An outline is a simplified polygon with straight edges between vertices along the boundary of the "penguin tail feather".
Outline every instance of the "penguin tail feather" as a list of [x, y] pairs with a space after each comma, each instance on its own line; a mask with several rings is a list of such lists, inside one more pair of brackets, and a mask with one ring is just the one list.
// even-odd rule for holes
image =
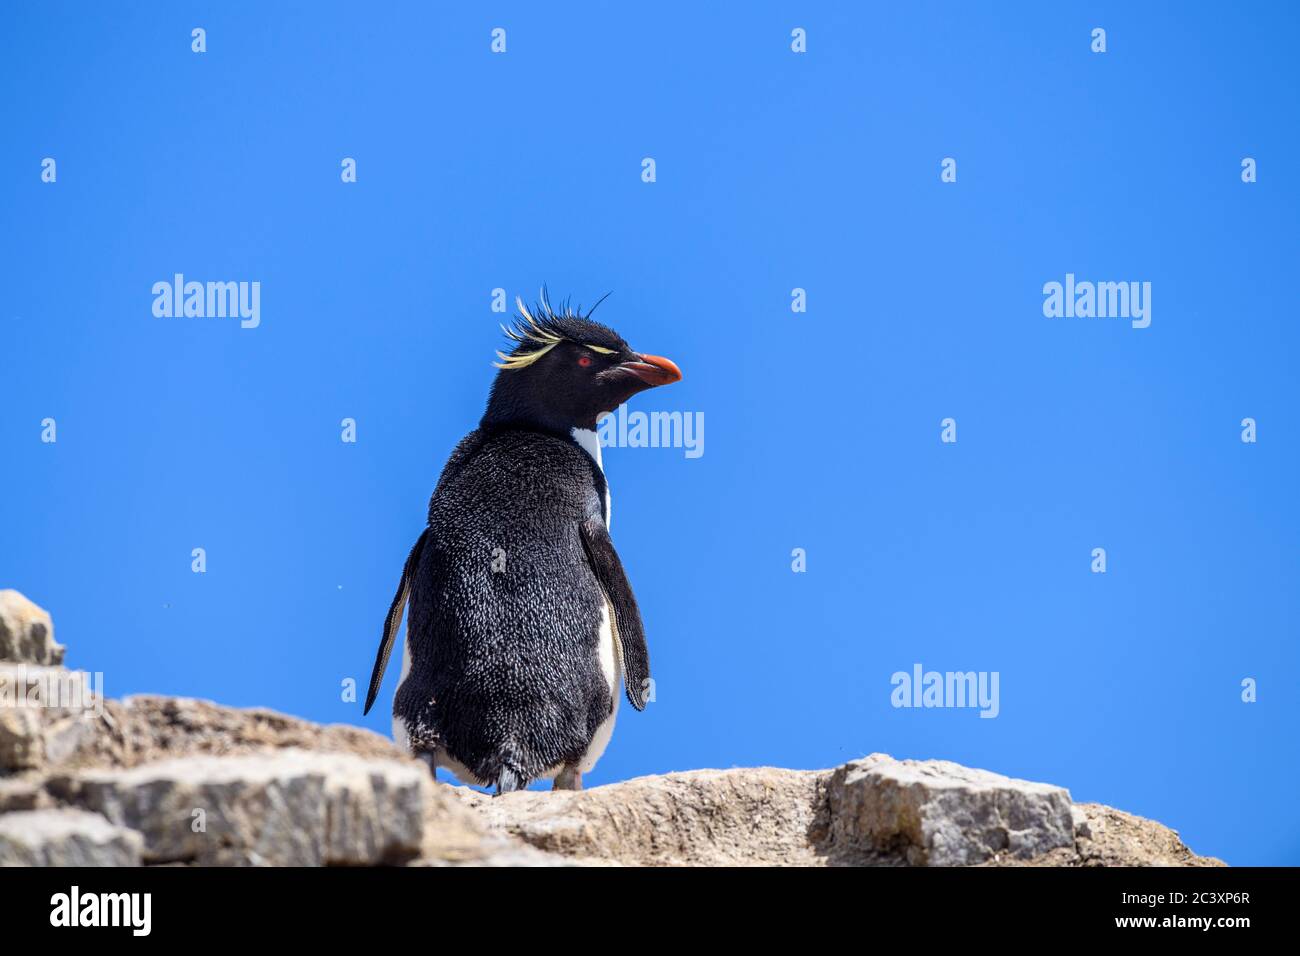
[[517, 759], [517, 752], [512, 738], [507, 738], [503, 745], [499, 747], [494, 761], [495, 767], [490, 766], [483, 778], [495, 784], [495, 795], [525, 789], [532, 778], [523, 770]]
[[496, 776], [495, 787], [495, 795], [524, 789], [527, 785], [527, 778], [514, 768], [507, 765], [503, 765]]

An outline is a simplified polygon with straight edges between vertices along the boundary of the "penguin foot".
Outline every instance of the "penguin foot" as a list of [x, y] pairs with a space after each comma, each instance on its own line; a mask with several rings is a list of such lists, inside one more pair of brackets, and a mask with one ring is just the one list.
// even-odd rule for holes
[[423, 762], [425, 763], [429, 770], [431, 776], [435, 781], [437, 778], [437, 768], [436, 749], [423, 750], [416, 751], [414, 755]]
[[552, 791], [571, 790], [575, 791], [582, 790], [582, 778], [581, 771], [575, 766], [566, 766], [555, 778]]

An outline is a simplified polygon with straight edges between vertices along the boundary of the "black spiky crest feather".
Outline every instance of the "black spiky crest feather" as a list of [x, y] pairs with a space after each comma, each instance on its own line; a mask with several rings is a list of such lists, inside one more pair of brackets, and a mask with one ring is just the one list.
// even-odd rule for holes
[[516, 301], [519, 314], [510, 326], [502, 326], [502, 330], [514, 347], [510, 353], [497, 352], [500, 361], [493, 363], [497, 368], [515, 370], [529, 366], [562, 341], [567, 341], [582, 345], [602, 353], [629, 351], [627, 344], [618, 334], [608, 327], [591, 319], [591, 315], [610, 293], [603, 296], [585, 314], [579, 305], [575, 311], [568, 298], [561, 302], [558, 312], [551, 304], [547, 289], [543, 285], [539, 300], [530, 311], [517, 296]]

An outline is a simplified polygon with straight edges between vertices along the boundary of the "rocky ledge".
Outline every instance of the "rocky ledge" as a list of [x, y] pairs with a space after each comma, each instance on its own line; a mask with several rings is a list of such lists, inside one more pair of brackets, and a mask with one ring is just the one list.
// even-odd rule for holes
[[0, 591], [0, 865], [775, 865], [990, 866], [1223, 865], [1192, 853], [1171, 829], [1099, 804], [1075, 804], [1063, 787], [1018, 780], [944, 761], [897, 760], [878, 753], [831, 770], [808, 771], [766, 768], [691, 771], [644, 777], [579, 792], [520, 792], [497, 797], [432, 781], [425, 767], [376, 734], [346, 725], [323, 726], [263, 709], [234, 709], [199, 700], [146, 696], [107, 701], [94, 696], [85, 675], [64, 668], [49, 615], [15, 591]]

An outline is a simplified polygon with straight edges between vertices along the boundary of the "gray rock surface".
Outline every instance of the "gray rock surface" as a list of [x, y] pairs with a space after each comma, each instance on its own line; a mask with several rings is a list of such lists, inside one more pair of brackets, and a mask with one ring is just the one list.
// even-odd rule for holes
[[0, 814], [16, 811], [43, 809], [51, 805], [43, 788], [36, 782], [25, 780], [0, 777]]
[[835, 769], [829, 787], [833, 842], [842, 847], [864, 846], [879, 850], [898, 850], [911, 865], [959, 866], [977, 864], [1003, 857], [1026, 861], [1062, 847], [1074, 847], [1075, 825], [1069, 792], [1061, 787], [1019, 780], [945, 761], [895, 760], [885, 755], [875, 754]]
[[369, 865], [402, 863], [419, 856], [424, 837], [424, 812], [431, 786], [426, 768], [414, 763], [368, 759], [352, 755], [287, 749], [269, 753], [223, 757], [191, 755], [121, 770], [90, 770], [50, 781], [48, 788], [60, 801], [98, 812], [114, 823], [142, 833], [145, 859], [150, 863], [175, 862], [240, 865]]
[[103, 718], [103, 702], [97, 698], [94, 682], [87, 674], [55, 666], [2, 662], [0, 666], [0, 772], [32, 770], [67, 762], [96, 738]]
[[0, 866], [136, 866], [140, 864], [142, 841], [139, 834], [112, 824], [102, 816], [74, 809], [21, 810], [0, 815]]
[[[0, 707], [0, 773], [34, 771], [53, 773], [100, 767], [130, 767], [175, 756], [249, 754], [287, 747], [392, 759], [407, 759], [391, 740], [351, 725], [320, 725], [263, 708], [239, 709], [193, 699], [145, 695], [103, 701], [90, 710], [39, 706]], [[58, 681], [67, 694], [85, 681], [86, 675], [68, 670], [0, 663], [0, 686], [31, 686], [40, 681]]]
[[37, 710], [24, 707], [0, 707], [0, 770], [22, 770], [38, 768], [44, 761], [44, 749], [42, 737], [43, 722]]
[[1072, 804], [1063, 788], [1013, 779], [943, 761], [900, 761], [878, 754], [833, 770], [801, 771], [766, 768], [691, 771], [644, 777], [579, 792], [518, 792], [494, 798], [464, 787], [438, 787], [477, 814], [489, 833], [512, 837], [552, 855], [589, 865], [822, 865], [1139, 866], [1221, 866], [1221, 861], [1195, 855], [1165, 826], [1097, 804]]
[[49, 614], [16, 590], [0, 588], [0, 661], [26, 662], [41, 665], [60, 665], [63, 660], [65, 648], [55, 642], [52, 622]]

